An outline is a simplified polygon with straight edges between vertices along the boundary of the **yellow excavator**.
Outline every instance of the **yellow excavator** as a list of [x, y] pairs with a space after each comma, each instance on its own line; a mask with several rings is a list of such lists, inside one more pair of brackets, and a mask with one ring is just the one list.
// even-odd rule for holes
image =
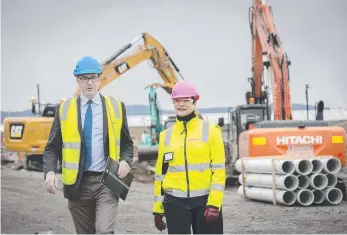
[[[153, 37], [147, 33], [142, 33], [131, 42], [122, 47], [117, 53], [102, 64], [103, 70], [101, 77], [100, 90], [119, 77], [145, 60], [149, 61], [158, 72], [164, 83], [154, 83], [149, 86], [154, 87], [162, 87], [166, 92], [170, 94], [174, 85], [183, 78], [178, 68], [164, 47]], [[5, 138], [4, 145], [7, 151], [16, 152], [26, 155], [23, 167], [27, 169], [34, 168], [42, 169], [42, 155], [47, 142], [55, 113], [57, 105], [49, 105], [45, 106], [41, 117], [30, 117], [20, 118], [12, 117], [4, 119], [4, 132]], [[133, 47], [137, 48], [128, 55], [123, 55], [125, 52]], [[142, 39], [143, 43], [135, 47], [135, 43]], [[79, 87], [73, 96], [78, 96], [80, 93]]]

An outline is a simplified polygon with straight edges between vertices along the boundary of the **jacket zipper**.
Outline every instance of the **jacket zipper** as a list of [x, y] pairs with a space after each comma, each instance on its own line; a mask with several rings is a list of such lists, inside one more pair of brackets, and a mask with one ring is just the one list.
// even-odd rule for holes
[[185, 135], [184, 142], [184, 153], [185, 163], [186, 179], [187, 183], [187, 187], [188, 199], [190, 196], [190, 191], [189, 182], [188, 167], [187, 159], [186, 150], [186, 145], [187, 133], [186, 122], [183, 122], [185, 130], [184, 128]]

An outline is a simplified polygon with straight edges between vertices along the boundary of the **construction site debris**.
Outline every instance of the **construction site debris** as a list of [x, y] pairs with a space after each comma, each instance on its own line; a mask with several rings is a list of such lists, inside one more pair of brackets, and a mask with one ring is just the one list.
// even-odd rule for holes
[[[72, 219], [68, 209], [67, 200], [63, 197], [61, 187], [60, 174], [58, 174], [59, 182], [59, 187], [56, 195], [48, 195], [43, 185], [43, 172], [11, 170], [7, 165], [1, 172], [1, 199], [2, 203], [1, 234], [14, 234], [35, 233], [42, 234], [46, 233], [63, 234], [75, 233]], [[340, 206], [310, 207], [275, 207], [270, 204], [254, 201], [243, 201], [239, 196], [236, 188], [230, 188], [225, 190], [225, 197], [223, 205], [223, 217], [225, 218], [224, 229], [225, 234], [241, 234], [259, 233], [263, 234], [294, 233], [304, 234], [308, 233], [323, 234], [340, 234], [346, 232], [347, 202], [342, 202]], [[116, 233], [127, 234], [160, 234], [153, 224], [153, 216], [151, 212], [151, 208], [153, 201], [153, 183], [147, 183], [133, 182], [127, 202], [120, 202], [117, 215]]]

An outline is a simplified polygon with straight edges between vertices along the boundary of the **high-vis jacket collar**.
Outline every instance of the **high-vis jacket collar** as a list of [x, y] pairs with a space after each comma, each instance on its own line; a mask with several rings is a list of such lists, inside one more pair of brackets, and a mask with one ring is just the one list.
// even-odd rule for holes
[[176, 122], [177, 128], [178, 128], [183, 130], [185, 127], [188, 128], [195, 128], [197, 125], [199, 119], [198, 117], [194, 117], [188, 121], [181, 121], [177, 119], [176, 118]]

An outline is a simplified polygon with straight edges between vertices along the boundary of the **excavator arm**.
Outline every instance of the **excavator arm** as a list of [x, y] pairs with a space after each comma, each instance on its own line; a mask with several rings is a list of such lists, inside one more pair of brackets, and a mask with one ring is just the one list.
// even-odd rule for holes
[[154, 146], [158, 144], [159, 138], [159, 133], [165, 128], [162, 124], [161, 115], [161, 111], [157, 97], [157, 94], [155, 90], [155, 86], [149, 86], [149, 92], [148, 96], [150, 113], [150, 125], [148, 133], [144, 132], [141, 137], [142, 141], [141, 145], [144, 146]]
[[[100, 77], [101, 81], [100, 90], [106, 86], [113, 81], [117, 79], [126, 72], [142, 62], [148, 60], [152, 63], [153, 67], [157, 70], [162, 79], [164, 83], [155, 83], [148, 86], [155, 87], [162, 87], [166, 92], [170, 94], [173, 87], [179, 80], [175, 72], [177, 72], [183, 80], [183, 77], [180, 73], [179, 69], [176, 65], [163, 46], [153, 37], [147, 33], [143, 33], [131, 42], [127, 44], [123, 47], [113, 56], [104, 62], [102, 66], [103, 68], [103, 72]], [[143, 39], [143, 45], [139, 45], [135, 50], [128, 55], [123, 55], [126, 51], [133, 47], [138, 40]], [[76, 96], [80, 95], [80, 90], [77, 88], [75, 95]]]
[[[317, 120], [292, 120], [292, 113], [289, 80], [289, 62], [274, 24], [269, 6], [262, 0], [254, 0], [250, 12], [250, 21], [252, 41], [252, 66], [253, 76], [250, 80], [252, 89], [249, 93], [249, 100], [253, 100], [254, 104], [239, 105], [235, 108], [228, 110], [229, 124], [227, 128], [228, 136], [225, 143], [227, 184], [234, 184], [238, 179], [241, 171], [235, 167], [238, 160], [248, 158], [286, 156], [289, 160], [291, 155], [298, 159], [300, 155], [304, 158], [311, 157], [317, 158], [327, 156], [332, 156], [339, 159], [342, 167], [346, 167], [346, 133], [343, 127], [333, 126], [326, 121], [321, 121], [323, 118], [322, 113], [325, 105], [321, 101], [318, 110]], [[263, 73], [263, 67], [267, 68], [271, 81], [273, 102], [274, 120], [269, 119], [269, 107], [267, 97], [267, 88], [264, 84]], [[338, 182], [335, 186], [343, 192], [344, 198], [347, 199], [347, 174], [337, 173]], [[335, 140], [335, 136], [339, 137], [339, 141]]]
[[[263, 90], [263, 67], [264, 65], [267, 69], [271, 78], [271, 83], [273, 102], [274, 120], [292, 120], [292, 111], [289, 81], [289, 69], [290, 61], [287, 60], [287, 56], [274, 23], [271, 13], [271, 9], [265, 2], [265, 0], [254, 0], [253, 5], [250, 9], [250, 24], [252, 40], [252, 68], [253, 76], [250, 80], [252, 88], [251, 96], [254, 100], [255, 103], [264, 103], [267, 98], [267, 92]], [[264, 60], [263, 55], [266, 59]]]
[[[176, 72], [183, 78], [178, 68], [162, 45], [148, 33], [142, 33], [142, 34], [119, 50], [116, 54], [107, 60], [102, 64], [103, 72], [100, 77], [101, 81], [99, 90], [103, 88], [137, 65], [146, 60], [150, 60], [155, 68], [161, 76], [163, 83], [157, 83], [150, 85], [154, 87], [161, 87], [170, 94], [173, 87], [179, 80], [179, 76], [176, 75]], [[54, 113], [49, 116], [51, 117], [19, 118], [5, 118], [4, 123], [6, 136], [4, 144], [9, 151], [15, 151], [28, 153], [33, 152], [37, 154], [42, 154], [48, 138], [51, 125], [52, 125]], [[133, 47], [135, 43], [141, 39], [145, 42], [134, 51], [128, 55], [123, 55], [125, 51]], [[81, 94], [78, 87], [74, 95], [76, 97]], [[15, 130], [21, 131], [15, 134]], [[52, 107], [53, 112], [57, 111]]]
[[158, 101], [156, 92], [154, 87], [150, 87], [149, 90], [149, 98], [151, 121], [151, 133], [152, 135], [156, 135], [162, 131], [164, 129], [162, 124], [161, 123], [161, 109], [160, 109]]

